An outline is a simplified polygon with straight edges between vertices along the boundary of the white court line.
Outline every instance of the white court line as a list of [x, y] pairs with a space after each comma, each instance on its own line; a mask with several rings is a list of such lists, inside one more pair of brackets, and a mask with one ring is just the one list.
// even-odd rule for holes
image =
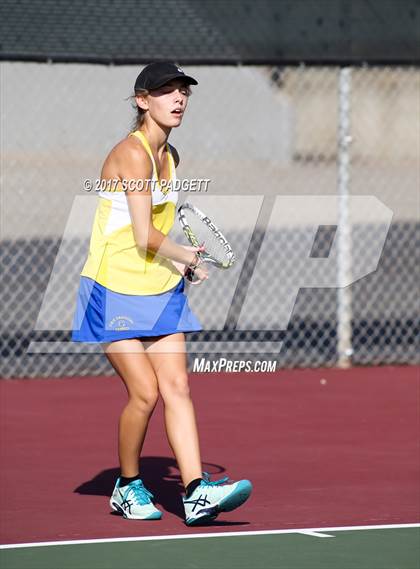
[[361, 530], [382, 529], [401, 529], [420, 527], [420, 523], [411, 523], [407, 524], [370, 525], [358, 526], [348, 526], [317, 528], [298, 528], [278, 530], [233, 532], [220, 532], [192, 534], [163, 535], [119, 538], [108, 538], [84, 540], [77, 540], [57, 541], [28, 543], [8, 544], [0, 545], [0, 549], [8, 549], [49, 546], [90, 544], [105, 543], [131, 542], [185, 539], [221, 537], [236, 537], [266, 535], [291, 534], [297, 534], [302, 533], [306, 534], [322, 532], [332, 532]]
[[305, 535], [316, 537], [325, 538], [331, 538], [335, 537], [335, 536], [324, 533], [320, 533], [315, 531], [307, 530], [303, 530], [297, 533], [299, 533]]

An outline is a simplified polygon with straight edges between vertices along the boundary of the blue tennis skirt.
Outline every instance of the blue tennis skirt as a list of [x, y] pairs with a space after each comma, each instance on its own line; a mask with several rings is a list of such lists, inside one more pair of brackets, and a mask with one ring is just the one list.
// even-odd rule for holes
[[81, 276], [77, 299], [77, 303], [72, 326], [72, 341], [76, 342], [97, 343], [103, 343], [132, 338], [151, 337], [172, 334], [179, 332], [191, 332], [203, 330], [200, 323], [190, 308], [184, 290], [185, 283], [183, 277], [177, 286], [166, 292], [155, 295], [131, 295], [114, 292], [101, 285], [92, 279]]

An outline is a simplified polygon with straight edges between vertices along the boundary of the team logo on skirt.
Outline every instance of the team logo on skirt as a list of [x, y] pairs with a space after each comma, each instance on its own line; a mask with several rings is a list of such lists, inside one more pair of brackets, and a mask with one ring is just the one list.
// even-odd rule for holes
[[107, 329], [109, 329], [117, 331], [123, 331], [132, 329], [134, 322], [132, 319], [127, 316], [117, 316], [111, 319], [108, 324]]

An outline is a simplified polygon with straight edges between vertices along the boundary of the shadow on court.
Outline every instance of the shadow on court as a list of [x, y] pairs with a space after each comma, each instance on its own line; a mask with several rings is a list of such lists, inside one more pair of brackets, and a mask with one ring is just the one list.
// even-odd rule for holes
[[[175, 459], [170, 457], [149, 457], [141, 457], [141, 465], [140, 470], [142, 479], [146, 487], [154, 494], [157, 503], [165, 510], [184, 520], [184, 511], [181, 498], [184, 493], [184, 489]], [[119, 468], [110, 468], [100, 472], [90, 480], [82, 482], [73, 492], [83, 495], [111, 496], [116, 480], [120, 473]], [[225, 469], [222, 465], [203, 463], [204, 470], [210, 474], [214, 480], [224, 475]], [[248, 522], [233, 522], [216, 520], [205, 525], [220, 526], [229, 526], [248, 525]], [[115, 512], [109, 512], [113, 515], [120, 515]]]

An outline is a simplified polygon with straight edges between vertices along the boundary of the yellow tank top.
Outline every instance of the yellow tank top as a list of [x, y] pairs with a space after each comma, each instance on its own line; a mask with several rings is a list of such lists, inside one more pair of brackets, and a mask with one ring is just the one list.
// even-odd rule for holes
[[[98, 192], [99, 199], [92, 228], [88, 257], [80, 274], [90, 278], [109, 289], [116, 292], [134, 295], [149, 295], [162, 293], [176, 286], [182, 277], [169, 260], [139, 248], [136, 244], [126, 196], [121, 183], [111, 190]], [[169, 145], [166, 145], [166, 154], [169, 164], [171, 185], [163, 188], [159, 184], [156, 166], [150, 146], [144, 134], [140, 131], [134, 131], [129, 136], [135, 136], [141, 141], [153, 164], [152, 209], [152, 221], [155, 228], [167, 235], [174, 224], [178, 194], [175, 184], [176, 177], [174, 160]]]

